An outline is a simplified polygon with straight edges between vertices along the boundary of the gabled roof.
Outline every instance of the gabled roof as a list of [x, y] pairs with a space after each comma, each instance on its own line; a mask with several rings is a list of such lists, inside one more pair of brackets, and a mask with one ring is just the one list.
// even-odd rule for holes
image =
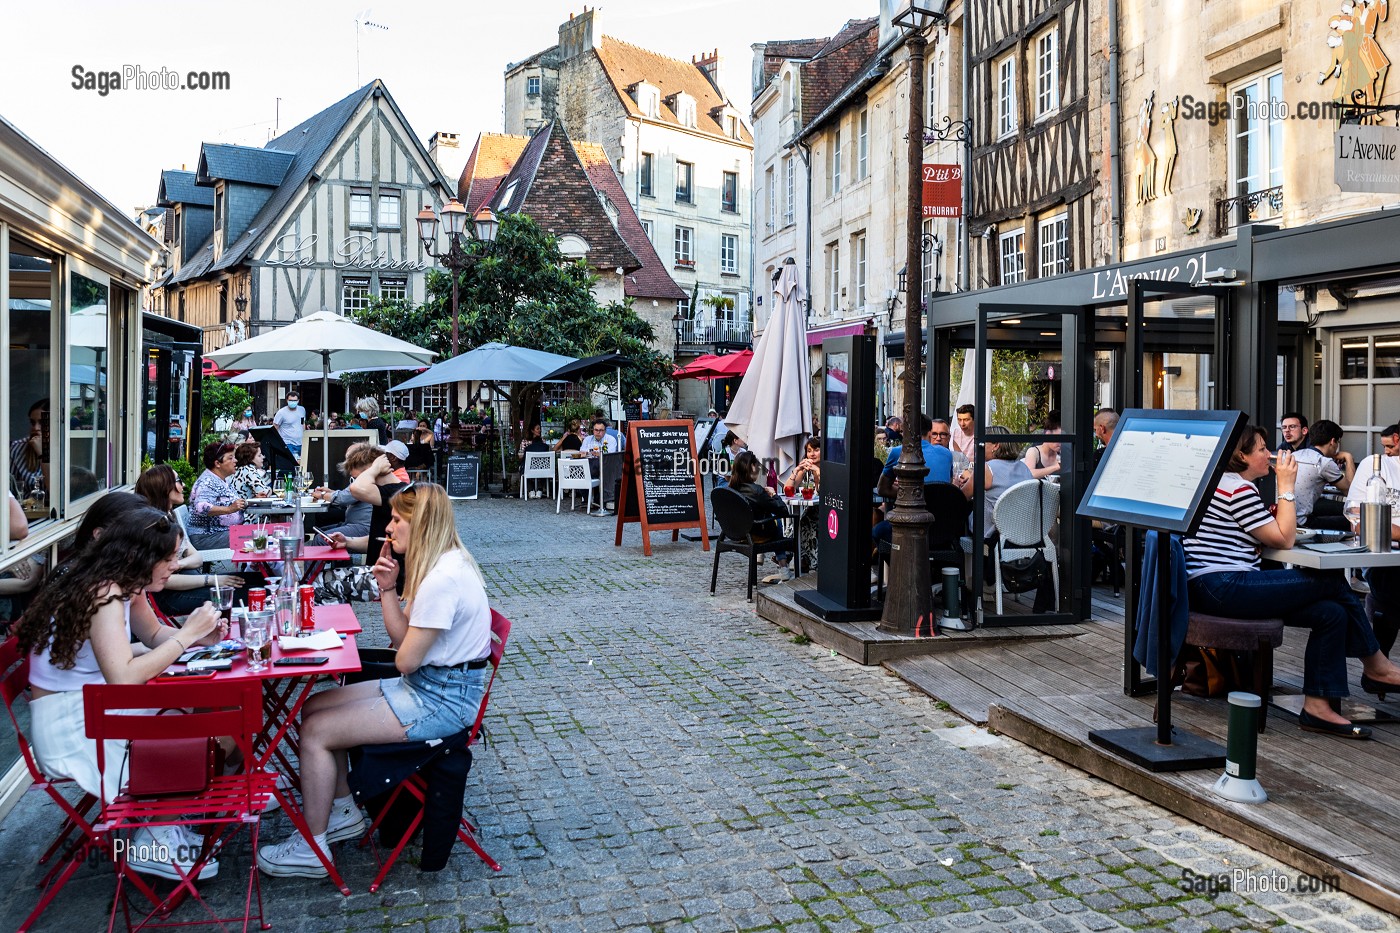
[[[694, 63], [670, 58], [605, 35], [600, 38], [594, 52], [630, 117], [641, 117], [642, 113], [629, 90], [641, 80], [659, 88], [663, 99], [658, 120], [679, 127], [683, 126], [677, 115], [664, 101], [683, 91], [696, 100], [696, 131], [729, 139], [721, 122], [715, 118], [715, 108], [729, 104], [705, 72]], [[738, 142], [752, 146], [753, 139], [741, 116]]]
[[489, 203], [498, 214], [523, 213], [533, 218], [541, 228], [558, 236], [573, 234], [587, 241], [590, 249], [585, 259], [590, 267], [601, 269], [622, 268], [626, 273], [639, 269], [642, 265], [613, 224], [596, 193], [589, 175], [561, 123], [555, 120], [540, 129], [531, 139]]
[[211, 188], [200, 187], [195, 184], [196, 176], [193, 172], [177, 170], [164, 170], [161, 175], [157, 199], [157, 205], [168, 207], [178, 203], [190, 204], [212, 208], [214, 203], [214, 192]]
[[879, 17], [848, 21], [836, 35], [829, 39], [813, 58], [801, 65], [801, 122], [806, 127], [832, 103], [840, 92], [865, 69], [877, 49]]
[[781, 69], [783, 62], [791, 59], [804, 60], [814, 57], [830, 41], [830, 37], [820, 38], [789, 40], [773, 40], [765, 43], [762, 66], [763, 81], [761, 86], [755, 88], [755, 98]]
[[493, 198], [501, 182], [510, 171], [530, 141], [529, 137], [512, 135], [484, 133], [479, 135], [477, 141], [458, 181], [457, 197], [464, 204], [469, 215], [473, 215], [480, 206]]
[[[322, 159], [347, 129], [352, 118], [365, 101], [381, 96], [406, 129], [411, 126], [381, 81], [375, 80], [309, 118], [268, 143], [264, 150], [290, 155], [291, 159], [279, 186], [235, 242], [226, 246], [221, 257], [215, 262], [212, 239], [171, 278], [171, 284], [188, 281], [241, 264], [268, 233], [269, 228], [304, 190]], [[410, 131], [405, 135], [418, 150], [422, 160], [436, 176], [436, 180], [446, 192], [451, 186], [442, 175], [416, 135]]]
[[213, 187], [215, 179], [272, 187], [280, 185], [295, 157], [295, 153], [272, 149], [262, 149], [244, 146], [225, 144], [203, 143], [198, 164], [196, 185]]
[[674, 300], [684, 300], [690, 296], [673, 280], [642, 226], [641, 222], [628, 200], [613, 166], [602, 146], [596, 143], [575, 141], [573, 145], [598, 195], [608, 200], [617, 211], [618, 220], [617, 229], [641, 264], [641, 268], [625, 276], [624, 292], [628, 297]]

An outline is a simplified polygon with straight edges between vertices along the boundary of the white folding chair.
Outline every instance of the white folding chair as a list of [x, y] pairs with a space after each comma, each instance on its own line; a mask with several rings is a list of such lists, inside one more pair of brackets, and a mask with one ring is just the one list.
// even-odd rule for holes
[[571, 493], [571, 512], [576, 508], [576, 490], [587, 490], [588, 496], [586, 507], [591, 512], [593, 488], [599, 488], [599, 480], [592, 475], [589, 458], [568, 458], [558, 460], [558, 481], [556, 493], [556, 515], [561, 511], [563, 493], [567, 488]]
[[1011, 486], [998, 500], [993, 511], [993, 525], [999, 533], [995, 551], [996, 597], [997, 615], [1003, 614], [1003, 595], [1002, 562], [1031, 556], [1040, 549], [1050, 567], [1057, 608], [1060, 596], [1057, 551], [1049, 533], [1058, 519], [1060, 498], [1058, 485], [1033, 478]]
[[527, 485], [532, 480], [545, 480], [551, 488], [555, 482], [555, 472], [556, 452], [552, 451], [526, 451], [520, 486], [520, 498], [527, 498]]
[[[233, 560], [233, 550], [229, 548], [222, 548], [199, 551], [203, 564], [214, 564]], [[173, 511], [186, 537], [188, 538], [188, 522], [189, 512], [188, 505], [182, 504]]]

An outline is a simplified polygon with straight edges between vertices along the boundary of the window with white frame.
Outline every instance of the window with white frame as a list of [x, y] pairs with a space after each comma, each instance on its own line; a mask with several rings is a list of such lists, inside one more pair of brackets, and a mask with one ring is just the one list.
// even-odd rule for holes
[[694, 167], [692, 163], [677, 160], [676, 164], [675, 191], [675, 198], [677, 202], [692, 203], [694, 199], [693, 186], [693, 177]]
[[370, 278], [366, 276], [343, 276], [341, 282], [341, 313], [348, 316], [355, 312], [363, 310], [369, 307], [373, 300], [370, 288]]
[[402, 194], [399, 190], [391, 189], [381, 189], [379, 196], [377, 226], [382, 229], [396, 229], [400, 227], [402, 215], [401, 207], [402, 201]]
[[1058, 110], [1059, 106], [1058, 62], [1058, 28], [1050, 28], [1041, 34], [1035, 42], [1036, 106], [1037, 118], [1046, 116]]
[[827, 248], [827, 270], [829, 302], [828, 307], [828, 312], [834, 314], [840, 307], [841, 302], [840, 279], [840, 250], [839, 243], [832, 242]]
[[688, 128], [697, 126], [696, 105], [695, 99], [687, 94], [681, 93], [676, 96], [675, 100], [677, 117], [680, 123]]
[[725, 127], [726, 135], [734, 139], [740, 139], [740, 119], [736, 116], [731, 114], [725, 116]]
[[654, 195], [654, 172], [655, 162], [653, 153], [642, 152], [639, 170], [639, 179], [640, 195], [650, 197]]
[[527, 95], [532, 96], [538, 96], [540, 93], [541, 77], [537, 76], [527, 76], [526, 91]]
[[445, 385], [425, 386], [420, 389], [420, 395], [421, 411], [431, 415], [446, 409], [449, 401], [449, 386]]
[[655, 119], [659, 117], [660, 93], [657, 87], [642, 82], [638, 85], [636, 93], [638, 106], [644, 116]]
[[738, 249], [739, 237], [735, 234], [721, 234], [720, 243], [720, 266], [722, 274], [738, 275]]
[[868, 176], [869, 118], [867, 110], [861, 109], [858, 118], [858, 137], [856, 175], [856, 180], [862, 180]]
[[379, 282], [379, 299], [384, 300], [408, 300], [408, 279], [401, 277], [387, 277], [381, 276]]
[[[1283, 181], [1283, 123], [1277, 116], [1273, 102], [1284, 100], [1282, 71], [1276, 69], [1249, 79], [1230, 89], [1231, 112], [1229, 196], [1236, 197], [1280, 187]], [[1278, 215], [1283, 199], [1279, 196], [1261, 201], [1252, 212], [1242, 203], [1231, 218], [1231, 226]]]
[[674, 231], [674, 259], [675, 265], [690, 268], [694, 267], [693, 238], [693, 228], [677, 225]]
[[738, 174], [734, 172], [722, 172], [721, 205], [722, 210], [728, 212], [738, 212]]
[[867, 296], [867, 237], [864, 232], [856, 236], [853, 241], [853, 255], [855, 294], [854, 306], [858, 309], [863, 309], [866, 304]]
[[785, 186], [784, 211], [784, 226], [794, 224], [795, 210], [795, 200], [796, 182], [795, 177], [796, 159], [790, 155], [785, 161]]
[[765, 170], [765, 187], [767, 207], [767, 226], [770, 231], [776, 226], [777, 215], [776, 192], [775, 173], [774, 168], [770, 166]]
[[[931, 248], [924, 248], [921, 253], [922, 295], [927, 296], [934, 290], [935, 262], [935, 251]], [[922, 243], [931, 245], [934, 233], [934, 220], [925, 218], [922, 223]]]
[[648, 240], [650, 242], [654, 243], [654, 228], [653, 221], [649, 220], [642, 220], [641, 224], [644, 234]]
[[1059, 275], [1070, 271], [1070, 248], [1068, 232], [1068, 217], [1065, 212], [1041, 221], [1038, 230], [1039, 256], [1038, 276], [1043, 277]]
[[927, 64], [927, 74], [925, 86], [926, 125], [931, 127], [938, 123], [940, 119], [938, 112], [938, 62], [931, 56]]
[[998, 78], [997, 89], [997, 116], [998, 138], [1002, 138], [1013, 134], [1017, 128], [1016, 97], [1016, 60], [1014, 54], [1001, 60], [996, 66]]
[[834, 195], [840, 193], [842, 185], [842, 143], [840, 127], [838, 125], [833, 132], [831, 147], [831, 154], [830, 193]]
[[349, 225], [357, 227], [368, 227], [372, 224], [371, 205], [372, 191], [368, 188], [352, 188], [350, 192], [349, 211]]
[[1001, 285], [1012, 284], [1024, 281], [1025, 275], [1024, 244], [1024, 230], [1018, 229], [1012, 232], [1001, 234], [999, 240], [1001, 276]]

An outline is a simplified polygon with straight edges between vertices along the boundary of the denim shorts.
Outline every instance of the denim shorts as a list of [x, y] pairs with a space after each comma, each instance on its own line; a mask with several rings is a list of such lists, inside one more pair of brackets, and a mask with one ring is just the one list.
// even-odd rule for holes
[[492, 670], [489, 665], [480, 669], [466, 670], [455, 668], [424, 666], [409, 674], [379, 681], [382, 693], [391, 709], [404, 728], [408, 742], [447, 737], [470, 727], [474, 723]]

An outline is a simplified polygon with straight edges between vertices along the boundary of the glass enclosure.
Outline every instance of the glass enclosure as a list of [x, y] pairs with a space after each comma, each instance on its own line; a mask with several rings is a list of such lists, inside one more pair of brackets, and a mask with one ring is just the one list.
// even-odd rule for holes
[[60, 363], [54, 351], [54, 308], [61, 305], [56, 258], [12, 236], [8, 258], [10, 286], [9, 309], [10, 325], [8, 407], [10, 470], [10, 491], [20, 500], [31, 530], [57, 517], [58, 499], [52, 468], [52, 438], [56, 435], [54, 419], [61, 408], [52, 404], [53, 376]]

